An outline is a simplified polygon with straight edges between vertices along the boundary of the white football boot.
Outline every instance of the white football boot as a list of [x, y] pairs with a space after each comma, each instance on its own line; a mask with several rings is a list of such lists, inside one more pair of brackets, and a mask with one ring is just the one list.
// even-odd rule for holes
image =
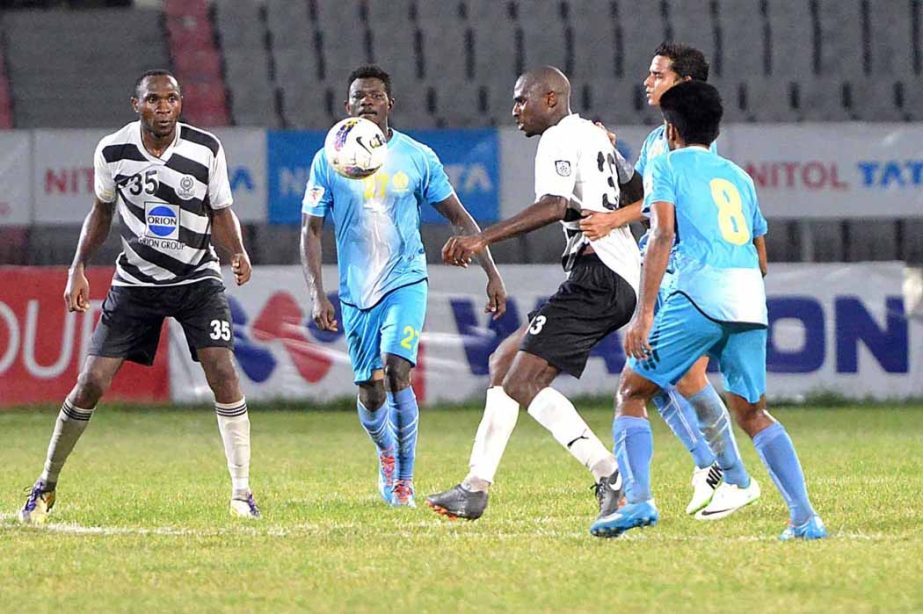
[[695, 518], [699, 520], [719, 520], [758, 500], [761, 494], [760, 488], [756, 480], [751, 477], [749, 485], [743, 488], [724, 482], [718, 486], [710, 503], [696, 514]]
[[715, 463], [708, 467], [695, 469], [691, 480], [691, 484], [693, 488], [693, 495], [686, 509], [686, 513], [690, 515], [696, 514], [711, 502], [716, 490], [722, 479], [723, 473], [719, 466]]

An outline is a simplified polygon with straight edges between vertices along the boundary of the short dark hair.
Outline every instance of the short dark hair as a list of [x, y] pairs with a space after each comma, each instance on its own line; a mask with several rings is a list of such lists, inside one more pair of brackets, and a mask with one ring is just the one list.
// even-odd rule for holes
[[689, 77], [694, 80], [707, 81], [709, 73], [709, 64], [703, 52], [693, 47], [680, 43], [665, 41], [659, 45], [653, 55], [668, 57], [671, 61], [671, 69], [683, 78]]
[[662, 94], [660, 101], [660, 109], [666, 122], [675, 126], [680, 136], [686, 144], [710, 145], [717, 137], [723, 112], [723, 108], [719, 92], [715, 87], [705, 82], [691, 80], [679, 83]]
[[359, 66], [349, 74], [347, 88], [351, 87], [352, 83], [358, 79], [363, 79], [374, 78], [383, 82], [387, 96], [392, 98], [391, 83], [391, 79], [390, 75], [377, 65], [371, 64]]
[[149, 77], [162, 76], [172, 77], [178, 83], [178, 81], [174, 75], [168, 69], [150, 69], [141, 74], [136, 81], [134, 87], [134, 95], [136, 98], [140, 98], [140, 89], [145, 79]]

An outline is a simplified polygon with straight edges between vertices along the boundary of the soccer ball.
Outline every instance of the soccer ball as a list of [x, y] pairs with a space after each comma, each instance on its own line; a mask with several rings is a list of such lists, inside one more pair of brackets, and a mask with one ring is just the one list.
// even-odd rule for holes
[[351, 117], [340, 121], [331, 128], [325, 139], [325, 150], [328, 161], [337, 173], [349, 179], [362, 179], [375, 173], [384, 163], [387, 153], [387, 141], [378, 126], [373, 122], [363, 118]]

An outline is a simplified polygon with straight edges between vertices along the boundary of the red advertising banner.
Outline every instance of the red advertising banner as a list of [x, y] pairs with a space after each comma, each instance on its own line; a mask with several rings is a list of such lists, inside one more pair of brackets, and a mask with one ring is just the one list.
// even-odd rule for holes
[[[0, 408], [31, 403], [61, 402], [74, 385], [86, 352], [114, 271], [113, 267], [94, 267], [89, 270], [91, 308], [85, 314], [67, 313], [62, 297], [66, 281], [66, 269], [62, 267], [0, 267]], [[168, 338], [164, 329], [155, 364], [148, 368], [127, 361], [116, 377], [104, 399], [143, 402], [169, 400]]]

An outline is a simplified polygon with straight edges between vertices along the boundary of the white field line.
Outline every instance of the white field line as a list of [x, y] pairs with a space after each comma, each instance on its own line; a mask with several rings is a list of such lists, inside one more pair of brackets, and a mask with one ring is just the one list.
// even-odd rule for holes
[[[212, 529], [197, 529], [171, 526], [153, 527], [127, 527], [85, 526], [74, 523], [59, 523], [51, 522], [41, 526], [19, 526], [16, 514], [0, 514], [0, 531], [30, 531], [93, 536], [146, 536], [189, 537], [246, 536], [275, 538], [306, 537], [317, 535], [327, 536], [336, 531], [355, 531], [359, 533], [368, 533], [371, 527], [366, 523], [347, 523], [318, 524], [304, 523], [287, 526], [251, 524], [247, 526], [227, 527]], [[519, 540], [538, 537], [568, 539], [589, 537], [589, 533], [540, 528], [528, 531], [511, 531], [507, 530], [467, 532], [464, 527], [469, 523], [459, 521], [453, 522], [436, 519], [432, 522], [421, 522], [394, 530], [383, 528], [377, 529], [402, 538], [419, 538], [424, 535], [418, 529], [449, 531], [452, 538], [463, 540]], [[627, 541], [674, 543], [725, 543], [774, 542], [778, 541], [775, 535], [752, 536], [737, 536], [665, 535], [653, 529], [624, 535], [612, 542]], [[875, 542], [904, 541], [908, 537], [901, 535], [890, 536], [879, 533], [865, 533], [849, 531], [837, 531], [830, 536], [836, 540]]]

